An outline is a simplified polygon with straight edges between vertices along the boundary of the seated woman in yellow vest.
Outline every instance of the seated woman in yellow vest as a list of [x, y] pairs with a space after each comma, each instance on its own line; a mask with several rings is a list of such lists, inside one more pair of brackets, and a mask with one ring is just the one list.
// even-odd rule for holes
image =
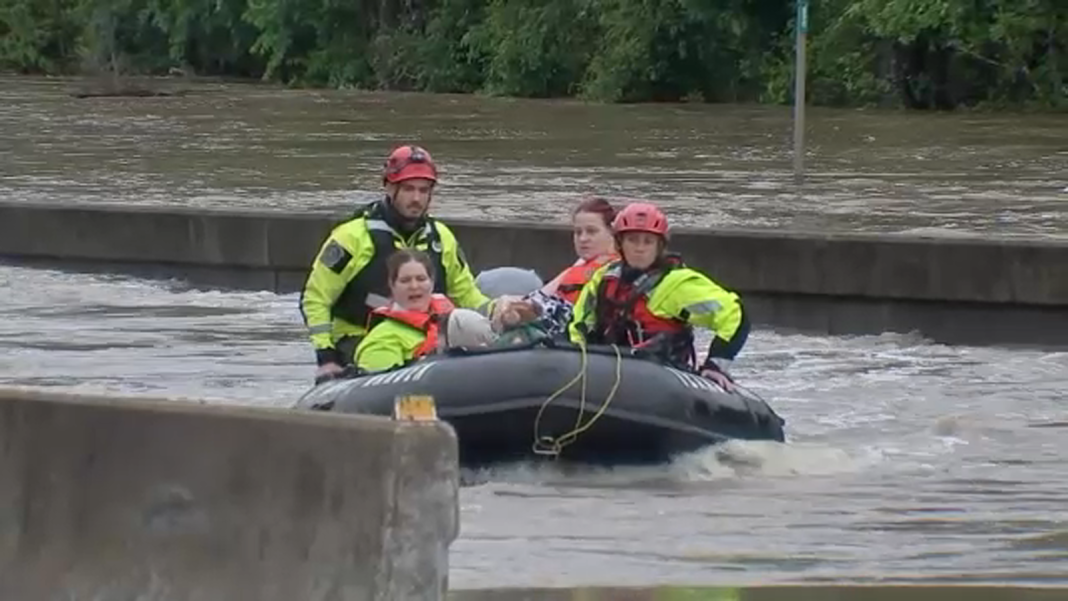
[[441, 324], [455, 306], [446, 296], [433, 293], [435, 275], [432, 261], [426, 253], [413, 249], [402, 249], [392, 253], [386, 263], [392, 302], [389, 306], [375, 309], [369, 317], [367, 334], [362, 340], [355, 351], [355, 363], [361, 371], [377, 371], [399, 366], [436, 350]]
[[[457, 309], [446, 296], [433, 293], [435, 272], [430, 257], [422, 251], [413, 249], [402, 249], [392, 253], [387, 262], [388, 282], [392, 300], [391, 305], [374, 310], [369, 318], [367, 335], [363, 338], [355, 352], [355, 364], [362, 371], [379, 371], [400, 366], [445, 347], [446, 337], [450, 346], [475, 346], [492, 342], [497, 337], [489, 319], [474, 311]], [[506, 321], [516, 320], [509, 314], [502, 318]], [[523, 309], [523, 303], [517, 303], [517, 309]]]

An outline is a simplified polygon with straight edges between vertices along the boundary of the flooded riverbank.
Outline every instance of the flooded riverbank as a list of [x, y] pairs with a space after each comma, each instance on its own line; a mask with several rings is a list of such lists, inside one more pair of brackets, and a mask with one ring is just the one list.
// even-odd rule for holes
[[376, 197], [383, 158], [395, 143], [415, 141], [426, 145], [441, 163], [443, 179], [434, 209], [441, 216], [562, 221], [580, 194], [594, 192], [650, 198], [665, 205], [679, 224], [835, 231], [923, 232], [944, 235], [975, 232], [993, 236], [1068, 236], [1068, 120], [1063, 115], [966, 113], [940, 114], [866, 110], [810, 109], [806, 184], [800, 192], [792, 184], [790, 107], [715, 105], [611, 105], [450, 95], [283, 89], [249, 84], [168, 82], [164, 85], [187, 92], [180, 96], [141, 98], [72, 98], [80, 80], [0, 77], [0, 195], [10, 199], [232, 207], [244, 206], [333, 211]]
[[[582, 192], [648, 197], [664, 204], [676, 222], [691, 225], [850, 231], [1064, 237], [1068, 232], [1068, 119], [1049, 115], [922, 114], [872, 111], [811, 110], [809, 180], [801, 194], [792, 185], [788, 107], [601, 105], [457, 96], [296, 90], [204, 82], [175, 97], [74, 99], [68, 79], [2, 78], [0, 82], [0, 195], [14, 201], [337, 210], [376, 197], [383, 157], [396, 142], [423, 142], [442, 163], [443, 181], [433, 208], [439, 216], [563, 221]], [[824, 337], [755, 331], [735, 372], [787, 419], [787, 444], [733, 444], [688, 456], [660, 469], [591, 470], [573, 474], [531, 465], [469, 475], [461, 496], [461, 531], [450, 556], [452, 588], [702, 585], [844, 581], [1068, 583], [1068, 489], [1062, 462], [1068, 450], [1068, 353], [941, 345], [913, 336]], [[146, 393], [202, 397], [214, 402], [286, 406], [311, 385], [313, 361], [294, 295], [208, 291], [182, 284], [0, 265], [0, 383], [99, 392]]]

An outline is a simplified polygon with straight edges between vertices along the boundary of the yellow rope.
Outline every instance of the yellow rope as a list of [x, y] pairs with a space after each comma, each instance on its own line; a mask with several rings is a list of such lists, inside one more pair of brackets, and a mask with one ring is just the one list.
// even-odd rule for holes
[[[534, 439], [533, 449], [535, 453], [548, 454], [558, 456], [562, 451], [564, 447], [573, 443], [579, 435], [589, 429], [604, 413], [614, 398], [621, 381], [622, 357], [620, 350], [617, 345], [612, 345], [616, 355], [616, 369], [615, 380], [607, 398], [598, 410], [585, 425], [581, 425], [585, 407], [586, 395], [587, 353], [585, 344], [581, 343], [581, 370], [574, 378], [561, 388], [554, 392], [540, 407], [534, 423]], [[546, 407], [561, 394], [571, 388], [580, 378], [582, 382], [582, 390], [580, 398], [580, 405], [575, 426], [572, 430], [558, 437], [546, 436], [538, 437], [540, 419]], [[549, 452], [539, 451], [539, 446], [542, 442], [550, 446]]]
[[[569, 389], [581, 378], [583, 382], [582, 394], [580, 400], [580, 409], [578, 420], [581, 420], [581, 414], [584, 409], [585, 399], [585, 380], [587, 365], [587, 356], [585, 344], [580, 344], [581, 356], [581, 365], [580, 372], [570, 381], [565, 385], [553, 393], [540, 407], [534, 422], [534, 441], [533, 450], [538, 454], [538, 443], [543, 439], [538, 434], [540, 420], [543, 413], [547, 406], [557, 397]], [[552, 437], [545, 437], [551, 442], [553, 441]], [[559, 450], [556, 450], [554, 454], [558, 454]]]

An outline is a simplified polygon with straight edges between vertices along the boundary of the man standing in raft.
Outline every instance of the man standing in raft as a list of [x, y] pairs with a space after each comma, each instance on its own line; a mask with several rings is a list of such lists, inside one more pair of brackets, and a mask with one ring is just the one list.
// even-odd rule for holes
[[745, 344], [749, 331], [749, 323], [738, 295], [725, 289], [706, 276], [686, 266], [678, 256], [666, 252], [668, 225], [666, 217], [656, 206], [646, 203], [631, 203], [620, 211], [612, 224], [622, 257], [598, 270], [583, 288], [575, 305], [573, 318], [569, 325], [569, 338], [576, 343], [611, 344], [652, 350], [671, 363], [697, 370], [694, 346], [693, 325], [703, 326], [711, 330], [713, 337], [708, 356], [699, 369], [701, 374], [729, 390], [732, 382], [716, 361], [731, 361]]
[[369, 316], [375, 308], [388, 306], [390, 294], [387, 259], [397, 248], [414, 248], [426, 251], [438, 272], [433, 292], [445, 295], [459, 307], [474, 309], [487, 316], [496, 318], [498, 312], [507, 309], [512, 299], [495, 302], [480, 293], [453, 232], [444, 224], [427, 214], [437, 180], [437, 168], [428, 152], [417, 146], [402, 146], [395, 149], [386, 161], [383, 179], [385, 198], [361, 208], [347, 221], [335, 227], [321, 247], [313, 263], [300, 299], [301, 312], [316, 353], [317, 379], [342, 372], [344, 367], [353, 363], [354, 350], [365, 335]]

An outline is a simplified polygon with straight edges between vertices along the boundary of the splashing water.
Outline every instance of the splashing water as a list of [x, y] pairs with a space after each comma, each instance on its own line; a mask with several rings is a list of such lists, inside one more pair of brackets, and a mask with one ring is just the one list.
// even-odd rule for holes
[[[759, 330], [753, 334], [733, 373], [786, 417], [788, 443], [734, 442], [680, 457], [666, 467], [558, 469], [551, 465], [522, 465], [465, 473], [461, 497], [461, 536], [452, 546], [450, 586], [460, 589], [496, 586], [645, 585], [672, 582], [709, 584], [828, 579], [991, 580], [1025, 582], [1067, 581], [1068, 482], [1063, 476], [1063, 458], [1068, 450], [1062, 427], [1068, 420], [1068, 353], [936, 345], [914, 335], [824, 337]], [[206, 397], [212, 401], [286, 406], [311, 384], [313, 358], [300, 321], [296, 295], [202, 291], [183, 284], [0, 266], [0, 383], [93, 391]]]

